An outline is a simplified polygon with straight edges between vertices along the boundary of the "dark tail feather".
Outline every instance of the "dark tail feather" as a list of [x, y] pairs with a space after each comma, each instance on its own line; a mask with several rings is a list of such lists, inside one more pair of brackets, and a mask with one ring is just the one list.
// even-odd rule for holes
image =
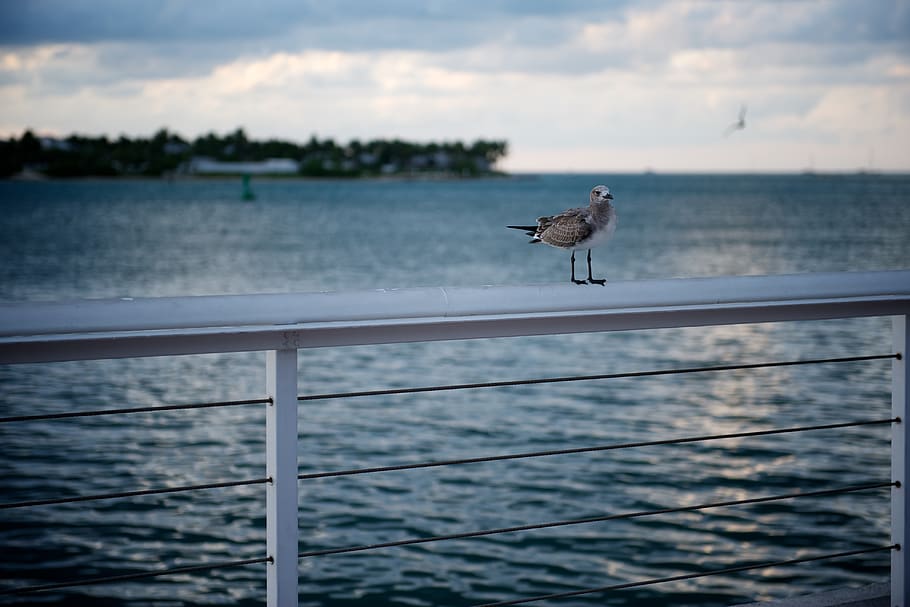
[[537, 226], [522, 226], [508, 225], [507, 228], [520, 230], [525, 231], [528, 236], [534, 236], [537, 230]]

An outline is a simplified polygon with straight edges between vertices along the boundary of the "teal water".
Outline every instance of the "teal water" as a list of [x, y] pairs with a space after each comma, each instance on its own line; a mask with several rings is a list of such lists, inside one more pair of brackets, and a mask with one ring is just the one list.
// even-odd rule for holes
[[[834, 176], [558, 175], [471, 181], [253, 181], [256, 201], [242, 202], [239, 181], [136, 181], [0, 182], [0, 301], [13, 301], [561, 282], [569, 279], [567, 253], [525, 243], [526, 237], [503, 227], [584, 203], [591, 186], [606, 182], [616, 197], [620, 225], [612, 243], [594, 252], [594, 273], [612, 280], [907, 268], [910, 257], [910, 176]], [[303, 472], [889, 417], [890, 363], [872, 362], [314, 402], [301, 405], [299, 464]], [[888, 480], [888, 427], [870, 427], [301, 482], [300, 491], [300, 551]], [[300, 561], [301, 605], [465, 605], [887, 544], [890, 514], [886, 491], [575, 526]], [[299, 354], [302, 393], [644, 370], [661, 368], [890, 352], [890, 325], [886, 319], [849, 320], [311, 350]], [[260, 406], [0, 425], [0, 502], [263, 477], [264, 415]], [[264, 555], [264, 490], [254, 487], [0, 511], [0, 588]], [[251, 398], [264, 393], [264, 353], [0, 366], [0, 415]], [[888, 577], [888, 555], [883, 553], [553, 601], [553, 605], [722, 605], [880, 581]], [[28, 596], [28, 604], [159, 605], [256, 605], [264, 602], [264, 566], [251, 566]]]

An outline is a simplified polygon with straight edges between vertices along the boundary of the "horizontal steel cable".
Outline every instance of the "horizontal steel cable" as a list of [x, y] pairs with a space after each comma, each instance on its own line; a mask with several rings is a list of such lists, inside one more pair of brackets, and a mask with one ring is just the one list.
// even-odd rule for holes
[[739, 566], [696, 573], [683, 574], [674, 576], [618, 584], [593, 588], [537, 596], [520, 599], [481, 604], [476, 607], [501, 607], [545, 600], [567, 598], [587, 594], [591, 594], [658, 584], [740, 572], [775, 567], [842, 558], [864, 554], [896, 550], [901, 549], [899, 544], [846, 551], [821, 555]]
[[[900, 354], [886, 354], [861, 356], [742, 364], [645, 371], [579, 376], [515, 380], [434, 386], [305, 395], [298, 396], [298, 401], [305, 401], [366, 396], [388, 395], [458, 390], [462, 389], [487, 388], [594, 380], [656, 376], [689, 373], [778, 367], [801, 365], [854, 362], [900, 358]], [[95, 410], [1, 417], [0, 424], [18, 422], [41, 421], [85, 417], [167, 411], [264, 404], [271, 402], [269, 397], [260, 398], [212, 402]]]
[[273, 562], [273, 558], [269, 556], [256, 558], [196, 565], [119, 575], [98, 577], [50, 584], [29, 586], [0, 590], [0, 595], [11, 595], [50, 591], [81, 586], [108, 583], [114, 583], [175, 574], [193, 573], [194, 572], [256, 564]]
[[[897, 418], [865, 420], [822, 425], [742, 432], [737, 433], [668, 439], [566, 449], [448, 460], [367, 468], [303, 474], [298, 475], [298, 479], [307, 480], [322, 478], [456, 465], [592, 452], [651, 446], [679, 444], [726, 439], [763, 436], [788, 433], [892, 423], [899, 420]], [[234, 481], [188, 485], [166, 488], [148, 489], [58, 498], [40, 499], [6, 503], [0, 503], [0, 510], [120, 498], [166, 494], [198, 490], [216, 489], [269, 483], [271, 478], [259, 478]]]
[[826, 496], [896, 486], [896, 482], [878, 482], [830, 489], [715, 502], [696, 505], [675, 507], [653, 510], [631, 512], [499, 528], [451, 534], [408, 539], [363, 545], [333, 548], [298, 553], [298, 558], [306, 558], [368, 551], [387, 548], [398, 547], [444, 541], [466, 539], [509, 533], [575, 525], [685, 512], [698, 511], [723, 507], [757, 504], [796, 498]]
[[563, 449], [457, 459], [442, 460], [418, 463], [299, 474], [297, 479], [304, 480], [394, 471], [519, 459], [594, 452], [662, 445], [669, 445], [737, 438], [754, 437], [808, 431], [834, 429], [868, 425], [896, 423], [900, 418], [888, 418], [886, 419], [864, 420], [820, 425], [740, 432], [734, 433], [687, 437]]
[[246, 486], [271, 482], [270, 478], [244, 480], [180, 486], [176, 487], [140, 490], [59, 498], [43, 499], [0, 504], [0, 510], [61, 504], [108, 499], [167, 494], [189, 491]]
[[[864, 420], [831, 424], [744, 432], [694, 437], [689, 437], [566, 449], [448, 460], [408, 464], [304, 474], [297, 475], [299, 479], [304, 480], [381, 472], [394, 471], [539, 457], [592, 452], [651, 446], [679, 444], [715, 440], [762, 436], [807, 431], [842, 428], [891, 423], [896, 422], [898, 418], [875, 420]], [[42, 499], [5, 503], [0, 503], [0, 510], [120, 498], [176, 493], [181, 492], [264, 484], [270, 482], [270, 478], [260, 478], [212, 483], [188, 485], [175, 487], [117, 492], [58, 498]]]
[[[416, 539], [364, 546], [299, 553], [298, 558], [345, 553], [450, 539], [461, 539], [483, 535], [583, 523], [707, 509], [726, 506], [760, 503], [792, 498], [830, 495], [893, 486], [894, 482], [861, 485], [818, 491], [729, 501], [651, 511], [613, 515], [518, 527]], [[29, 586], [0, 590], [0, 595], [22, 594], [104, 583], [113, 583], [169, 575], [263, 563], [273, 562], [272, 556], [196, 565], [112, 576], [107, 576], [50, 584]], [[780, 562], [762, 565], [753, 565], [662, 579], [645, 581], [551, 595], [521, 599], [515, 601], [499, 603], [494, 605], [506, 605], [587, 593], [592, 593], [657, 583], [787, 564], [894, 549], [899, 546], [890, 546]]]
[[596, 380], [629, 378], [710, 372], [834, 363], [841, 363], [891, 359], [900, 359], [900, 354], [871, 355], [818, 359], [812, 359], [710, 366], [627, 372], [605, 374], [482, 382], [418, 387], [397, 388], [304, 395], [297, 396], [300, 402], [329, 399], [421, 393], [484, 388], [489, 388]]
[[251, 399], [171, 405], [95, 410], [16, 416], [0, 418], [0, 424], [4, 423], [34, 421], [40, 421], [84, 417], [92, 417], [108, 415], [195, 409], [238, 406], [257, 404], [266, 404], [272, 401], [269, 397]]

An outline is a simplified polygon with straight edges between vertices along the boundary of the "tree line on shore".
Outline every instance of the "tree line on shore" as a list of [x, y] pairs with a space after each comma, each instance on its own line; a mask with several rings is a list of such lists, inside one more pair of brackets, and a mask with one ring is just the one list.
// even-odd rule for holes
[[24, 172], [51, 177], [116, 176], [164, 176], [197, 173], [198, 159], [212, 160], [218, 166], [229, 167], [231, 163], [254, 163], [274, 159], [292, 160], [296, 175], [318, 177], [351, 177], [412, 174], [438, 174], [460, 176], [479, 176], [497, 174], [496, 163], [507, 154], [507, 142], [494, 140], [478, 140], [467, 144], [460, 141], [436, 143], [417, 143], [394, 139], [378, 139], [365, 142], [354, 140], [342, 145], [329, 138], [320, 140], [313, 136], [304, 144], [274, 139], [259, 141], [249, 139], [243, 129], [239, 128], [223, 137], [211, 132], [190, 141], [163, 128], [149, 138], [121, 136], [115, 139], [74, 135], [63, 138], [43, 137], [28, 129], [17, 139], [0, 140], [0, 177], [11, 177]]

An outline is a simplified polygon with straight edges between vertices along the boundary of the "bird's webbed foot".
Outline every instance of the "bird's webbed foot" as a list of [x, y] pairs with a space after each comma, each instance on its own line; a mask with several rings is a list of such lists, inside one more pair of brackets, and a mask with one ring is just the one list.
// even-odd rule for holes
[[[604, 286], [606, 282], [606, 279], [594, 279], [592, 274], [591, 251], [592, 250], [588, 249], [587, 254], [587, 269], [588, 273], [587, 282], [589, 284], [598, 284]], [[574, 264], [573, 267], [574, 270]]]

